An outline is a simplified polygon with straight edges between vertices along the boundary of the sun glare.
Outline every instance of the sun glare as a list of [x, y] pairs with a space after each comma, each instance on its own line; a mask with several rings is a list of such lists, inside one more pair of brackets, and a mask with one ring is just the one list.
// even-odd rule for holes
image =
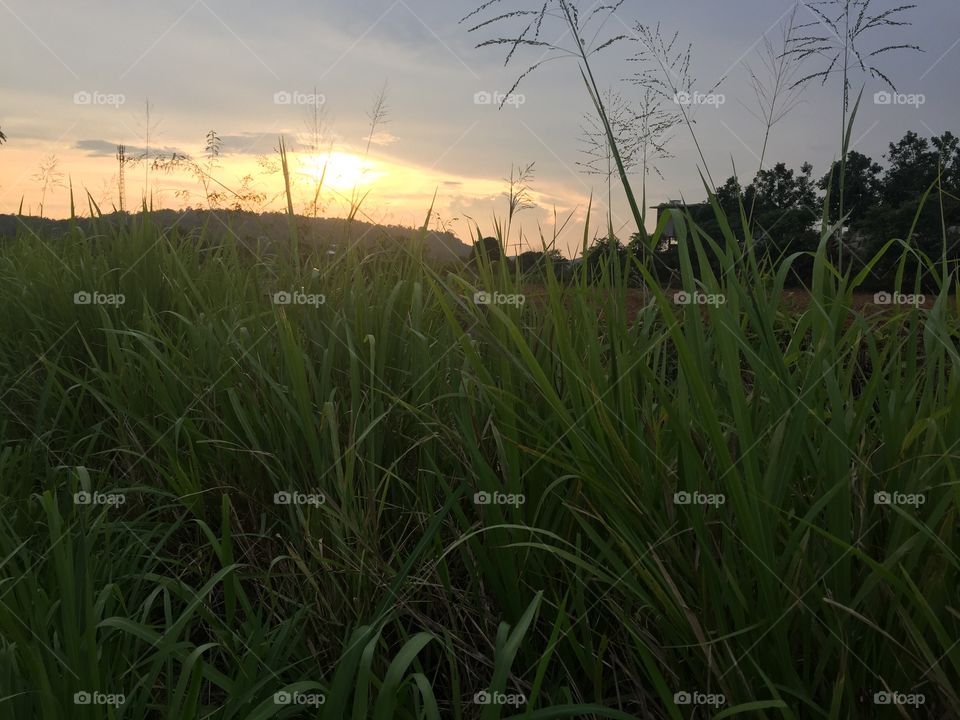
[[339, 191], [349, 190], [356, 187], [370, 184], [375, 180], [385, 175], [376, 162], [353, 154], [334, 151], [333, 152], [308, 156], [305, 160], [301, 173], [316, 180], [323, 178], [323, 185]]

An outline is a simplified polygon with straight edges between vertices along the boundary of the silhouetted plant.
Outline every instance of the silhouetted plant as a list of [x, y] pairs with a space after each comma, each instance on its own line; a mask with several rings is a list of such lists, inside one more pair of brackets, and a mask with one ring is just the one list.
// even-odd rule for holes
[[672, 154], [666, 147], [673, 137], [672, 132], [682, 119], [675, 109], [668, 109], [664, 104], [663, 98], [649, 88], [645, 88], [641, 97], [636, 117], [638, 132], [638, 152], [642, 175], [641, 203], [646, 210], [646, 182], [652, 169], [662, 180], [663, 178], [656, 161], [673, 158]]
[[[375, 97], [367, 116], [369, 121], [368, 132], [361, 173], [365, 176], [368, 170], [367, 163], [371, 147], [376, 141], [378, 129], [383, 125], [389, 122], [390, 108], [388, 101], [388, 83], [385, 82]], [[357, 214], [368, 193], [360, 194], [359, 185], [355, 185], [351, 193], [348, 220], [353, 220]]]
[[784, 54], [795, 56], [801, 61], [813, 58], [823, 58], [827, 65], [815, 72], [805, 75], [794, 83], [794, 88], [818, 79], [823, 86], [838, 72], [842, 77], [842, 107], [840, 171], [838, 181], [840, 198], [838, 222], [839, 270], [843, 270], [843, 221], [846, 162], [852, 123], [848, 122], [852, 87], [851, 74], [858, 71], [872, 78], [881, 80], [896, 93], [896, 87], [890, 77], [874, 64], [874, 58], [902, 49], [922, 51], [919, 46], [910, 44], [888, 44], [872, 50], [861, 49], [861, 45], [877, 30], [906, 26], [912, 24], [902, 18], [905, 13], [916, 8], [916, 4], [902, 5], [874, 13], [870, 12], [875, 0], [818, 0], [804, 4], [817, 17], [814, 21], [798, 26], [798, 29], [822, 28], [826, 31], [794, 37]]
[[[640, 64], [642, 69], [633, 76], [633, 81], [655, 97], [675, 105], [677, 113], [690, 132], [711, 185], [714, 184], [700, 144], [693, 127], [694, 121], [692, 105], [680, 101], [683, 95], [690, 96], [694, 90], [695, 79], [691, 73], [692, 44], [679, 45], [679, 33], [675, 32], [668, 41], [664, 36], [659, 25], [651, 26], [638, 23], [635, 28], [636, 40], [640, 45], [640, 51], [630, 60]], [[723, 82], [722, 78], [707, 92], [712, 93]]]
[[48, 193], [52, 194], [56, 189], [66, 187], [63, 181], [64, 175], [59, 169], [59, 160], [55, 155], [51, 154], [43, 158], [40, 163], [37, 170], [31, 178], [41, 185], [41, 199], [39, 207], [39, 214], [42, 218], [44, 214], [45, 201]]
[[[505, 194], [508, 200], [508, 207], [507, 222], [505, 228], [498, 228], [498, 234], [501, 230], [505, 245], [509, 240], [512, 230], [512, 223], [515, 216], [524, 210], [533, 209], [536, 205], [532, 197], [530, 184], [534, 178], [535, 168], [535, 163], [530, 163], [525, 166], [511, 165], [511, 171], [510, 178], [505, 180], [507, 187]], [[516, 247], [522, 246], [522, 236]]]
[[873, 78], [880, 79], [895, 91], [896, 87], [890, 78], [874, 64], [872, 58], [900, 49], [922, 51], [919, 46], [910, 44], [896, 44], [886, 45], [871, 51], [862, 51], [858, 43], [864, 40], [870, 32], [886, 27], [899, 27], [913, 24], [899, 18], [903, 13], [916, 8], [916, 4], [903, 5], [874, 14], [869, 13], [874, 0], [820, 0], [803, 4], [818, 17], [812, 22], [800, 25], [798, 29], [822, 27], [829, 31], [825, 33], [793, 37], [785, 54], [796, 55], [801, 61], [816, 56], [825, 58], [827, 65], [819, 71], [806, 75], [795, 82], [794, 87], [813, 80], [820, 80], [824, 86], [834, 73], [842, 73], [844, 115], [849, 110], [851, 85], [850, 72], [857, 69]]
[[[582, 12], [576, 0], [544, 0], [517, 10], [511, 10], [480, 20], [480, 16], [488, 10], [505, 8], [504, 0], [488, 0], [460, 20], [461, 24], [476, 17], [476, 23], [468, 28], [470, 33], [518, 22], [516, 32], [510, 31], [479, 43], [476, 47], [501, 46], [508, 48], [504, 66], [510, 65], [520, 48], [538, 48], [543, 54], [522, 72], [500, 103], [501, 109], [526, 77], [546, 63], [560, 58], [572, 58], [578, 61], [581, 75], [604, 130], [639, 233], [646, 237], [643, 212], [637, 204], [598, 84], [592, 70], [590, 59], [598, 53], [620, 41], [628, 39], [628, 35], [620, 34], [599, 39], [606, 22], [626, 1], [620, 0], [604, 4], [593, 3]], [[544, 40], [547, 27], [555, 23], [564, 29], [558, 41]], [[558, 44], [565, 38], [574, 39], [569, 47]]]
[[[313, 102], [306, 107], [305, 116], [305, 148], [310, 157], [307, 163], [308, 175], [312, 180], [312, 196], [306, 204], [306, 213], [314, 218], [318, 217], [323, 208], [321, 196], [331, 153], [333, 149], [333, 140], [325, 106], [315, 86], [313, 92]], [[324, 154], [325, 158], [322, 170], [317, 178], [318, 160]]]
[[[642, 129], [643, 119], [650, 120], [650, 115], [643, 118], [631, 109], [626, 99], [619, 93], [609, 89], [604, 94], [604, 102], [615, 142], [620, 151], [623, 164], [628, 176], [642, 159], [643, 140], [649, 141], [649, 137], [645, 138]], [[589, 175], [605, 176], [607, 188], [607, 206], [609, 214], [612, 204], [612, 190], [613, 178], [617, 173], [616, 165], [604, 127], [595, 113], [586, 113], [583, 119], [581, 139], [582, 143], [581, 150], [585, 159], [576, 163]]]
[[[755, 179], [763, 170], [772, 130], [799, 103], [802, 86], [794, 83], [801, 67], [799, 59], [789, 51], [796, 36], [798, 3], [783, 22], [779, 48], [765, 35], [758, 53], [759, 68], [746, 64], [751, 86], [754, 92], [759, 113], [754, 113], [751, 107], [746, 108], [764, 123], [764, 136]], [[752, 223], [754, 216], [756, 195], [747, 215], [748, 229]]]

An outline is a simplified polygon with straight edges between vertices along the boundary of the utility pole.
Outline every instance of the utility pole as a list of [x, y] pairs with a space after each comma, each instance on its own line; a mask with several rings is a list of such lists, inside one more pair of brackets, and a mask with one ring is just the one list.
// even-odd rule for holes
[[117, 158], [119, 167], [118, 172], [119, 211], [124, 213], [125, 205], [125, 167], [126, 161], [125, 146], [121, 144], [117, 146]]

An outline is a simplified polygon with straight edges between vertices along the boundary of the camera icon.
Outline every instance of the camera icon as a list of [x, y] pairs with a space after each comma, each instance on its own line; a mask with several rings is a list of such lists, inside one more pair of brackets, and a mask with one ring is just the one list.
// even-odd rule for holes
[[481, 291], [474, 294], [474, 303], [478, 305], [490, 305], [492, 302], [492, 297], [490, 293], [483, 291]]
[[888, 305], [893, 302], [893, 298], [891, 294], [886, 292], [879, 292], [874, 294], [874, 304]]
[[673, 299], [675, 304], [682, 305], [686, 305], [690, 304], [692, 299], [690, 294], [684, 291], [674, 293]]
[[92, 296], [89, 292], [85, 291], [81, 291], [74, 294], [73, 299], [75, 305], [87, 305], [91, 304], [92, 300]]
[[274, 504], [281, 505], [288, 505], [292, 503], [292, 494], [286, 491], [282, 491], [274, 494]]
[[488, 705], [492, 702], [492, 698], [489, 692], [485, 690], [477, 692], [474, 696], [473, 699], [474, 704], [484, 705]]
[[90, 492], [86, 491], [81, 491], [74, 494], [74, 503], [78, 505], [88, 505], [92, 503], [92, 496]]
[[674, 504], [679, 505], [689, 505], [692, 501], [692, 497], [690, 493], [685, 491], [680, 491], [673, 494], [673, 500]]
[[890, 92], [886, 91], [880, 91], [874, 94], [874, 104], [879, 105], [891, 105], [893, 102], [893, 96]]
[[292, 296], [290, 292], [284, 291], [278, 291], [273, 296], [273, 300], [274, 304], [283, 305], [290, 305], [292, 302]]
[[79, 91], [74, 94], [73, 99], [74, 104], [79, 105], [90, 105], [92, 102], [92, 93], [85, 91]]
[[288, 105], [292, 104], [293, 97], [291, 93], [286, 91], [279, 91], [274, 94], [273, 99], [274, 104], [279, 105]]
[[474, 94], [474, 104], [479, 105], [489, 105], [493, 104], [493, 97], [491, 93], [487, 91], [480, 91]]
[[491, 504], [492, 500], [491, 494], [485, 491], [481, 491], [474, 494], [473, 500], [475, 504], [480, 505], [487, 505]]
[[86, 691], [81, 691], [74, 693], [73, 698], [74, 704], [79, 705], [90, 705], [92, 701], [92, 697], [90, 693]]
[[675, 705], [688, 705], [692, 703], [692, 697], [690, 693], [685, 691], [680, 691], [675, 693], [673, 697], [673, 701]]
[[285, 691], [280, 691], [275, 693], [274, 692], [273, 700], [275, 705], [289, 705], [292, 701], [292, 697], [290, 693]]
[[689, 92], [682, 91], [674, 94], [674, 103], [681, 105], [690, 105], [692, 101], [692, 98]]
[[884, 691], [880, 691], [874, 693], [873, 699], [875, 704], [880, 705], [891, 705], [893, 697], [891, 693]]
[[885, 491], [879, 491], [874, 493], [874, 500], [875, 504], [880, 505], [891, 505], [892, 499], [890, 493]]

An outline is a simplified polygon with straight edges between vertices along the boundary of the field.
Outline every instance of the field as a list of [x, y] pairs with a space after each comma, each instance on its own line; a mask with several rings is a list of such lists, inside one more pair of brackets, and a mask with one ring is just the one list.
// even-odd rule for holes
[[[915, 3], [884, 9], [868, 0], [798, 2], [740, 56], [761, 131], [756, 154], [721, 120], [757, 161], [725, 178], [709, 166], [699, 129], [727, 98], [693, 79], [691, 44], [647, 17], [630, 26], [616, 13], [633, 9], [624, 0], [588, 7], [566, 0], [508, 4], [488, 0], [453, 24], [515, 72], [514, 85], [492, 92], [461, 83], [472, 125], [412, 123], [438, 146], [368, 174], [371, 151], [402, 138], [383, 129], [390, 112], [385, 83], [369, 112], [365, 147], [329, 131], [316, 86], [299, 136], [280, 129], [276, 147], [231, 187], [226, 165], [256, 133], [236, 123], [247, 111], [224, 100], [225, 134], [209, 130], [199, 156], [159, 145], [146, 98], [142, 147], [79, 139], [116, 165], [101, 203], [68, 187], [53, 154], [40, 161], [34, 199], [0, 224], [0, 720], [367, 720], [956, 719], [960, 710], [960, 139], [928, 114], [883, 154], [883, 166], [867, 156], [857, 112], [920, 111], [926, 95], [899, 92], [876, 58], [921, 50], [905, 35]], [[575, 172], [597, 179], [597, 194], [571, 204], [533, 188], [535, 163], [510, 165], [505, 213], [494, 212], [491, 236], [472, 217], [493, 198], [483, 162], [512, 146], [467, 139], [482, 104], [518, 111], [541, 67], [565, 61], [572, 84], [549, 75], [557, 98], [582, 82], [588, 102]], [[835, 153], [821, 135], [788, 139], [800, 169], [772, 160], [772, 137], [808, 85], [821, 85], [836, 99]], [[379, 225], [365, 211], [376, 180], [399, 185], [409, 203], [444, 135], [459, 139], [428, 168], [442, 178], [420, 229]], [[706, 202], [655, 202], [676, 183], [659, 171], [680, 133]], [[436, 75], [409, 73], [411, 56], [383, 56], [383, 67], [410, 76], [398, 99], [419, 114], [430, 97], [455, 108]], [[179, 178], [178, 211], [156, 199], [157, 178]], [[143, 177], [140, 212], [128, 213], [126, 171]], [[34, 139], [19, 110], [3, 123], [12, 141]], [[619, 43], [634, 49], [620, 67], [597, 58]], [[294, 95], [253, 87], [252, 74], [242, 86], [285, 107]], [[58, 190], [69, 194], [69, 217], [43, 211]], [[273, 8], [255, 24], [264, 42], [280, 28]], [[559, 108], [541, 102], [538, 127], [560, 120]], [[453, 154], [473, 148], [453, 181]], [[816, 174], [800, 149], [830, 164]], [[466, 218], [469, 244], [449, 229]], [[561, 166], [567, 162], [522, 121]]]
[[[199, 234], [162, 233], [145, 213], [126, 226], [44, 237], [23, 230], [0, 244], [0, 718], [531, 718], [946, 718], [960, 716], [958, 483], [960, 325], [950, 277], [924, 303], [874, 311], [850, 276], [837, 274], [820, 243], [811, 286], [801, 299], [782, 288], [786, 271], [765, 272], [735, 243], [721, 249], [692, 236], [682, 252], [710, 255], [722, 271], [694, 277], [685, 259], [682, 287], [724, 302], [683, 306], [638, 263], [648, 288], [640, 294], [606, 265], [597, 279], [522, 278], [499, 263], [440, 265], [421, 258], [417, 243], [374, 252], [312, 253], [309, 247], [261, 258], [244, 252], [217, 228]], [[83, 704], [93, 694], [123, 695], [123, 703]], [[891, 707], [876, 705], [876, 694], [898, 693]]]

